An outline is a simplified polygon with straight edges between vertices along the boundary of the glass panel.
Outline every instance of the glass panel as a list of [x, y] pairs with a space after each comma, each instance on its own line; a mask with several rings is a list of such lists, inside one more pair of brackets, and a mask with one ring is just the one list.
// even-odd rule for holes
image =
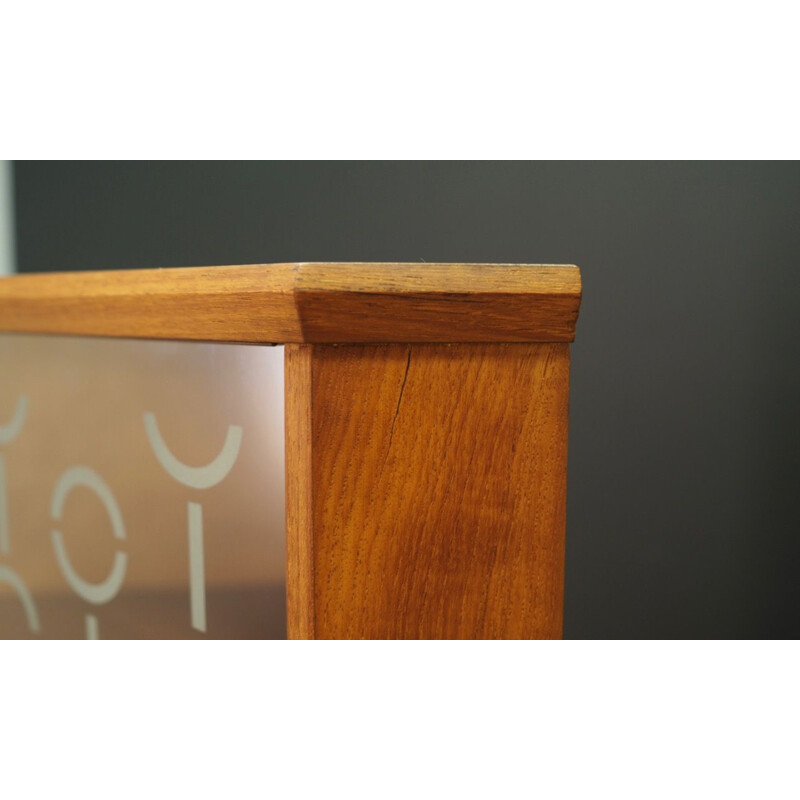
[[283, 349], [274, 347], [9, 335], [0, 335], [0, 638], [285, 638], [285, 590], [283, 410]]

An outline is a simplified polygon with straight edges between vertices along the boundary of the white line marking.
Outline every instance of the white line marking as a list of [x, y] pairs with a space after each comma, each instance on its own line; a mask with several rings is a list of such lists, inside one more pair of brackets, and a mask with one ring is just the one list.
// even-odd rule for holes
[[149, 411], [143, 414], [146, 433], [157, 459], [166, 472], [181, 483], [195, 489], [207, 489], [222, 481], [227, 475], [237, 460], [242, 440], [242, 427], [233, 425], [229, 425], [222, 449], [212, 462], [202, 467], [192, 467], [185, 464], [175, 457], [167, 446], [160, 432], [155, 415]]
[[17, 574], [10, 568], [4, 565], [0, 565], [0, 582], [5, 582], [10, 584], [17, 594], [23, 606], [26, 616], [29, 629], [37, 634], [40, 630], [40, 624], [37, 611], [34, 604], [32, 596], [23, 582]]
[[99, 639], [99, 629], [97, 617], [88, 613], [85, 618], [86, 626], [86, 640], [95, 640]]
[[0, 553], [7, 555], [10, 551], [10, 542], [9, 527], [7, 507], [7, 495], [5, 475], [5, 463], [4, 456], [0, 453]]
[[12, 442], [20, 432], [24, 423], [27, 411], [27, 397], [24, 395], [20, 395], [10, 422], [0, 426], [0, 445], [6, 445]]
[[188, 533], [189, 555], [190, 591], [190, 602], [192, 627], [202, 632], [206, 632], [206, 607], [203, 528], [202, 506], [196, 503], [188, 502]]

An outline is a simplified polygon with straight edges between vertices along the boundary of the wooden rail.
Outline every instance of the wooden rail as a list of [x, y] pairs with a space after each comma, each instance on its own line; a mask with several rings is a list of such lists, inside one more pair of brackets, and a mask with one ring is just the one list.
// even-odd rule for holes
[[0, 280], [0, 330], [14, 332], [255, 343], [529, 342], [572, 342], [580, 300], [580, 276], [577, 267], [518, 265], [399, 264], [306, 264], [288, 264], [18, 275]]
[[311, 263], [110, 272], [56, 273], [0, 278], [0, 332], [273, 344], [285, 344], [288, 631], [291, 638], [558, 638], [562, 631], [569, 371], [569, 343], [573, 340], [581, 295], [580, 271], [573, 266], [423, 264], [325, 264]]

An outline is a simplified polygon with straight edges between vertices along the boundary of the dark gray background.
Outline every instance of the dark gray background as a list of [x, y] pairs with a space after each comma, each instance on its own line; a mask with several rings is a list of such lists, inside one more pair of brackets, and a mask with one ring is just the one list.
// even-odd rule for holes
[[225, 264], [309, 260], [575, 263], [582, 268], [584, 296], [573, 355], [570, 444], [565, 635], [569, 637], [797, 637], [800, 633], [800, 530], [796, 501], [800, 480], [800, 319], [800, 167], [794, 163], [92, 163], [17, 163], [15, 169], [18, 260], [21, 271]]

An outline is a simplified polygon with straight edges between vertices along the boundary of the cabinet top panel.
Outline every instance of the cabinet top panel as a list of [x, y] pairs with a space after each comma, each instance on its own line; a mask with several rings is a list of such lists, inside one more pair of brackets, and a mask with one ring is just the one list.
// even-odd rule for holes
[[534, 342], [572, 342], [581, 298], [580, 270], [574, 266], [519, 264], [451, 264], [415, 263], [307, 263], [27, 274], [0, 279], [0, 331], [109, 337], [255, 343]]

